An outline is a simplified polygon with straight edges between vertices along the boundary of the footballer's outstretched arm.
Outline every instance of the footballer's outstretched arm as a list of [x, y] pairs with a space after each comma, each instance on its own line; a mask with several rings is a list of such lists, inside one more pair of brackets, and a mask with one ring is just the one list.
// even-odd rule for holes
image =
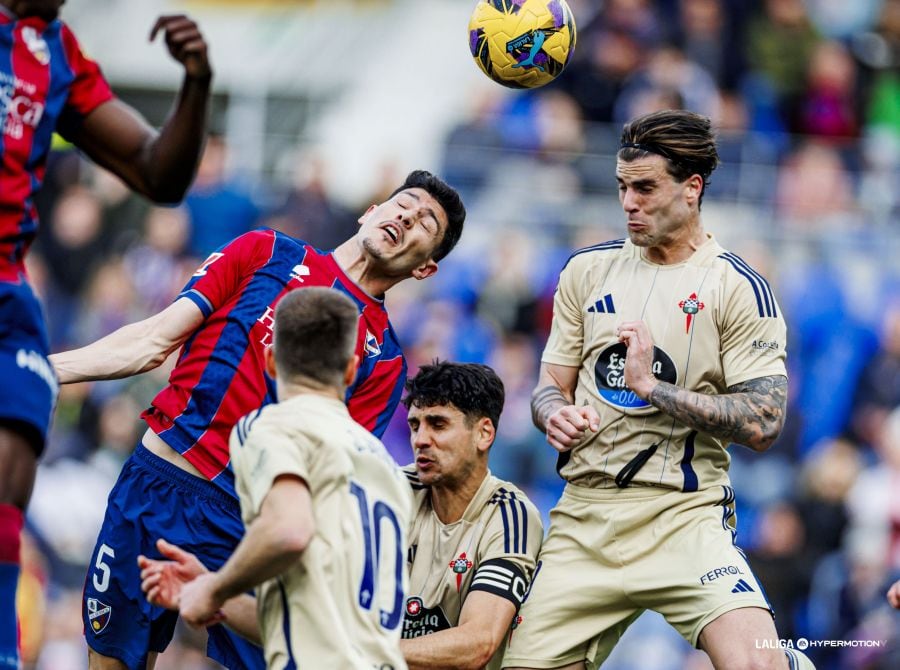
[[203, 314], [194, 302], [186, 298], [180, 298], [164, 310], [142, 321], [127, 325], [87, 346], [49, 356], [62, 384], [93, 380], [122, 378], [141, 373], [161, 365], [172, 352], [182, 345], [204, 320]]
[[[195, 555], [161, 538], [156, 543], [157, 549], [167, 560], [151, 559], [142, 555], [138, 557], [138, 565], [141, 570], [142, 590], [151, 604], [178, 612], [181, 594], [184, 585], [208, 571]], [[243, 594], [227, 601], [222, 607], [224, 617], [223, 624], [252, 643], [259, 645], [263, 645], [257, 615], [257, 600], [253, 595]]]
[[205, 137], [212, 72], [207, 55], [207, 45], [195, 22], [183, 15], [160, 16], [151, 33], [151, 40], [161, 32], [171, 56], [184, 66], [184, 77], [181, 89], [169, 117], [158, 133], [144, 118], [121, 100], [114, 99], [102, 104], [80, 121], [68, 123], [64, 121], [60, 129], [64, 135], [96, 162], [115, 173], [136, 191], [157, 202], [176, 203], [183, 198], [193, 178]]
[[410, 670], [437, 670], [448, 669], [474, 670], [482, 668], [489, 662], [508, 634], [512, 620], [516, 613], [516, 605], [506, 598], [484, 591], [473, 591], [468, 593], [461, 611], [458, 625], [449, 629], [410, 639], [401, 640], [400, 647]]

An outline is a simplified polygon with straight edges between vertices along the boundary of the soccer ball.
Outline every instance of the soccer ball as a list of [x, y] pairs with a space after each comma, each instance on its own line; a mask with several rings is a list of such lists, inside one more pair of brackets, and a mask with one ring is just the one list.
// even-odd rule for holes
[[479, 0], [469, 22], [469, 41], [471, 53], [479, 68], [494, 81], [511, 88], [532, 88], [542, 86], [552, 81], [562, 72], [572, 55], [576, 41], [576, 28], [573, 16], [565, 0]]

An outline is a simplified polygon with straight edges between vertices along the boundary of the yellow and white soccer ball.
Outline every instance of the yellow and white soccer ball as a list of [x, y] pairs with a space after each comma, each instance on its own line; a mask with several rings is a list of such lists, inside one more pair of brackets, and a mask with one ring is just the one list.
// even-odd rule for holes
[[565, 0], [480, 0], [472, 14], [469, 24], [469, 40], [471, 53], [478, 66], [488, 77], [505, 86], [515, 88], [532, 88], [545, 85], [559, 76], [571, 58], [576, 42], [576, 27], [572, 13]]

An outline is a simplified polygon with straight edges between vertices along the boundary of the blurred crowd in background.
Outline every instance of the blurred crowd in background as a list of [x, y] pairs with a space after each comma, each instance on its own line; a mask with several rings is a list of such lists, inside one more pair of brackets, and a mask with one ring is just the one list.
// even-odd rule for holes
[[[882, 646], [806, 648], [820, 669], [900, 668], [900, 615], [887, 607], [884, 593], [900, 572], [900, 185], [900, 2], [896, 0], [611, 0], [571, 3], [579, 22], [578, 48], [562, 79], [540, 91], [505, 94], [500, 88], [472, 101], [471, 113], [446, 135], [443, 164], [428, 166], [461, 190], [470, 211], [462, 243], [427, 282], [403, 282], [386, 301], [412, 372], [435, 357], [494, 365], [506, 385], [507, 401], [491, 456], [493, 472], [522, 486], [546, 515], [562, 490], [553, 452], [530, 422], [529, 400], [549, 326], [556, 278], [572, 249], [625, 235], [613, 174], [620, 124], [636, 115], [661, 108], [684, 107], [712, 116], [719, 130], [721, 159], [703, 204], [704, 226], [770, 280], [789, 326], [790, 409], [784, 434], [764, 456], [731, 446], [733, 484], [737, 492], [738, 540], [768, 592], [782, 639], [883, 641]], [[195, 184], [182, 207], [154, 208], [64, 147], [54, 153], [39, 204], [43, 226], [29, 270], [46, 305], [53, 351], [80, 346], [167, 306], [202, 259], [229, 239], [260, 226], [270, 226], [326, 249], [354, 233], [357, 218], [369, 204], [379, 202], [406, 176], [395, 165], [384, 165], [381, 187], [362, 203], [337, 202], [321, 178], [332, 157], [292, 146], [284, 155], [291, 179], [247, 180], [233, 172], [228, 137], [211, 136]], [[39, 670], [76, 670], [86, 666], [80, 615], [82, 583], [110, 488], [144, 428], [137, 416], [167, 380], [168, 366], [130, 380], [64, 387], [29, 512], [21, 596], [25, 655]], [[658, 618], [641, 618], [605, 667], [615, 670], [710, 667]], [[184, 630], [156, 668], [213, 668], [202, 656], [203, 634]], [[411, 458], [402, 406], [384, 440], [401, 465]]]

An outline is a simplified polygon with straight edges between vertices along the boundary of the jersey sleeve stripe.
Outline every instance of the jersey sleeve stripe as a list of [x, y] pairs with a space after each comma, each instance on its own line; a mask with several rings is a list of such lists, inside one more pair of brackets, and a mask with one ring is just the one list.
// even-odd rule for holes
[[502, 501], [498, 501], [498, 507], [500, 508], [501, 516], [504, 528], [504, 553], [510, 553], [510, 534], [509, 523], [506, 506]]
[[730, 253], [726, 253], [719, 256], [731, 264], [734, 269], [748, 280], [752, 287], [756, 298], [760, 318], [761, 317], [773, 317], [777, 316], [775, 310], [774, 299], [768, 284], [761, 276], [746, 265], [742, 260]]
[[777, 311], [774, 297], [769, 284], [766, 279], [755, 270], [741, 258], [732, 252], [727, 252], [726, 255], [732, 258], [752, 276], [759, 282], [763, 292], [767, 307], [771, 307], [771, 312], [770, 316], [777, 317]]
[[625, 241], [623, 237], [622, 239], [609, 241], [577, 250], [570, 255], [563, 267], [563, 270], [575, 257], [583, 254], [596, 251], [601, 251], [623, 249]]
[[191, 289], [184, 292], [178, 296], [179, 298], [183, 297], [188, 299], [195, 303], [204, 315], [204, 318], [208, 318], [213, 312], [213, 306], [207, 298], [201, 293], [195, 289]]
[[519, 545], [520, 539], [520, 525], [521, 527], [516, 501], [512, 500], [514, 494], [510, 494], [511, 501], [508, 505], [510, 511], [512, 522], [513, 532], [512, 549], [513, 553], [520, 553], [520, 549]]
[[291, 640], [291, 626], [289, 605], [284, 585], [279, 580], [278, 584], [281, 597], [281, 601], [283, 613], [283, 622], [282, 630], [285, 641], [285, 649], [287, 653], [288, 660], [285, 666], [285, 670], [297, 670], [297, 664], [293, 652]]

